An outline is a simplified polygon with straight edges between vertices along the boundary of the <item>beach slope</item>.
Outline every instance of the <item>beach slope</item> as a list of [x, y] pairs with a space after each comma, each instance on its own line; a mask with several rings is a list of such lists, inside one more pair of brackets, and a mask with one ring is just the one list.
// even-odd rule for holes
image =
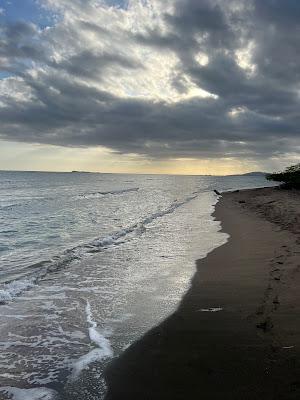
[[224, 194], [216, 207], [215, 218], [222, 222], [222, 229], [231, 235], [229, 241], [209, 254], [205, 259], [198, 260], [196, 264], [197, 269], [189, 289], [176, 312], [127, 349], [122, 355], [111, 363], [106, 372], [108, 389], [106, 400], [209, 399], [252, 399], [300, 399], [300, 368], [299, 364], [300, 342], [300, 256], [299, 231], [300, 194], [275, 188], [238, 191]]

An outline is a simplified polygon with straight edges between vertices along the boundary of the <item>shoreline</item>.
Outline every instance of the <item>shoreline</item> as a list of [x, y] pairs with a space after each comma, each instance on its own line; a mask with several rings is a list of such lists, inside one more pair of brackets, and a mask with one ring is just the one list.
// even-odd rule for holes
[[222, 225], [222, 230], [230, 235], [228, 242], [209, 253], [207, 257], [196, 262], [196, 272], [192, 280], [190, 288], [183, 298], [177, 310], [158, 326], [149, 331], [146, 335], [132, 345], [118, 358], [112, 361], [106, 371], [108, 390], [106, 400], [161, 399], [181, 400], [198, 398], [208, 399], [297, 399], [300, 393], [300, 368], [299, 364], [300, 342], [300, 317], [297, 311], [300, 304], [300, 297], [298, 293], [300, 269], [299, 220], [298, 194], [271, 188], [262, 188], [223, 193], [213, 215]]

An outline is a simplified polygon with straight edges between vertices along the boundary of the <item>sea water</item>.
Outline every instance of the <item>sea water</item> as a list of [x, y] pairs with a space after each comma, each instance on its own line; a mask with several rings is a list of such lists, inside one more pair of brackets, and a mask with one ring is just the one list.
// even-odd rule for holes
[[212, 214], [218, 197], [213, 190], [221, 191], [266, 186], [270, 183], [262, 176], [232, 176], [228, 177], [107, 174], [94, 173], [0, 172], [0, 399], [102, 399], [105, 394], [104, 368], [107, 363], [176, 309], [195, 271], [195, 260], [206, 256], [210, 251], [226, 242], [228, 235], [220, 230], [220, 223], [212, 218]]

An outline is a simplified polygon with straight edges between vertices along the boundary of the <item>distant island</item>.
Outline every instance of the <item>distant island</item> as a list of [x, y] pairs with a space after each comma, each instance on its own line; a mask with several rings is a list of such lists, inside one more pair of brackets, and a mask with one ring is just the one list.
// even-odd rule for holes
[[241, 174], [237, 173], [228, 175], [225, 176], [251, 176], [249, 177], [254, 176], [262, 176], [260, 177], [265, 176], [269, 174], [266, 172], [256, 171], [252, 171], [254, 172], [250, 172], [242, 174], [241, 172]]
[[78, 171], [74, 170], [70, 172], [73, 173], [90, 173], [92, 172], [86, 171]]
[[245, 176], [264, 176], [268, 173], [265, 172], [255, 171], [253, 172], [251, 172], [247, 173], [241, 175]]

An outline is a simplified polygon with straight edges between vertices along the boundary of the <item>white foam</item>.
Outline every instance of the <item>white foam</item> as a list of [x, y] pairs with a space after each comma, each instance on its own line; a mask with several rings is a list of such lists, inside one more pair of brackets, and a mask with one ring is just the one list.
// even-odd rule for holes
[[218, 312], [223, 310], [223, 308], [219, 307], [212, 307], [210, 308], [205, 309], [201, 309], [198, 311], [205, 312]]
[[103, 191], [89, 193], [81, 194], [76, 196], [77, 199], [83, 199], [100, 198], [109, 195], [119, 195], [131, 192], [135, 192], [139, 190], [139, 188], [129, 188], [127, 189], [122, 189], [111, 191], [101, 192]]
[[[107, 236], [103, 238], [97, 238], [88, 243], [84, 244], [68, 249], [62, 254], [47, 262], [40, 263], [41, 267], [35, 275], [23, 280], [18, 280], [5, 284], [0, 291], [0, 301], [5, 302], [13, 300], [13, 298], [19, 295], [24, 291], [34, 286], [38, 281], [40, 279], [46, 276], [48, 272], [54, 272], [74, 261], [88, 255], [90, 253], [98, 252], [110, 246], [114, 246], [120, 244], [120, 238], [121, 239], [133, 234], [141, 235], [146, 230], [146, 226], [155, 220], [164, 216], [173, 213], [178, 208], [196, 198], [201, 191], [192, 194], [181, 201], [175, 201], [167, 208], [160, 210], [129, 226]], [[107, 194], [110, 193], [138, 190], [138, 187], [121, 191], [109, 192], [102, 192]]]
[[0, 301], [3, 302], [11, 301], [12, 299], [24, 291], [35, 286], [34, 280], [33, 278], [31, 279], [17, 280], [3, 285], [2, 289], [0, 289]]
[[14, 396], [11, 398], [14, 400], [53, 400], [58, 399], [58, 393], [55, 391], [51, 389], [40, 387], [42, 388], [25, 389], [21, 389], [13, 387], [1, 387], [0, 391], [10, 396]]
[[89, 325], [90, 325], [88, 329], [90, 341], [99, 347], [93, 349], [89, 352], [81, 357], [73, 363], [73, 368], [72, 372], [71, 379], [72, 380], [76, 379], [84, 369], [88, 368], [91, 363], [109, 358], [113, 356], [113, 351], [111, 347], [110, 342], [105, 336], [98, 331], [96, 321], [94, 321], [89, 301], [88, 300], [85, 308], [87, 321]]
[[72, 373], [70, 378], [71, 380], [75, 380], [78, 378], [82, 371], [88, 368], [90, 364], [94, 362], [103, 360], [105, 358], [103, 354], [102, 349], [96, 348], [79, 358], [75, 363], [74, 361]]

